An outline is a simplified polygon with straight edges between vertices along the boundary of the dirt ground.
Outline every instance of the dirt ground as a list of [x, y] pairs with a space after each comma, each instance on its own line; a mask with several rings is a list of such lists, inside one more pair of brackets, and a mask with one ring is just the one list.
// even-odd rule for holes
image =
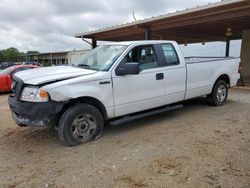
[[231, 89], [228, 103], [221, 107], [214, 107], [208, 106], [204, 98], [193, 100], [184, 104], [184, 108], [156, 115], [118, 126], [106, 126], [102, 137], [97, 141], [74, 147], [68, 148], [60, 145], [56, 131], [48, 128], [22, 128], [15, 125], [11, 117], [7, 102], [7, 95], [0, 95], [0, 187], [6, 188], [25, 187], [54, 187], [58, 188], [91, 187], [109, 188], [116, 187], [133, 187], [142, 188], [146, 187], [183, 188], [193, 188], [197, 187], [212, 188], [250, 188], [250, 90]]

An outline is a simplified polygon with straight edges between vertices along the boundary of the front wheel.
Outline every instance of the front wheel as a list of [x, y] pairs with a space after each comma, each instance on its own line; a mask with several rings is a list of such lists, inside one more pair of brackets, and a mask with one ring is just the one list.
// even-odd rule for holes
[[208, 94], [208, 99], [210, 104], [216, 106], [220, 106], [225, 104], [227, 100], [228, 94], [228, 88], [227, 84], [224, 80], [221, 80], [217, 81], [213, 89], [211, 94], [209, 96]]
[[61, 143], [67, 146], [72, 146], [77, 145], [81, 143], [84, 143], [93, 139], [95, 139], [101, 135], [104, 123], [103, 118], [100, 112], [96, 107], [86, 104], [78, 104], [76, 105], [71, 107], [63, 113], [62, 117], [60, 118], [58, 132]]

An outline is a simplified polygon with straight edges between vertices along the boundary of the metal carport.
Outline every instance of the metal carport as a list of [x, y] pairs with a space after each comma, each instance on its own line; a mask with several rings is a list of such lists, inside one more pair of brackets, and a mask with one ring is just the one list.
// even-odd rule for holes
[[85, 39], [92, 39], [92, 48], [96, 47], [97, 41], [116, 41], [139, 40], [155, 40], [159, 39], [174, 40], [181, 44], [219, 41], [224, 41], [227, 43], [225, 52], [225, 56], [229, 55], [230, 40], [243, 39], [242, 42], [241, 56], [242, 60], [242, 75], [245, 80], [250, 80], [250, 52], [249, 54], [250, 46], [250, 0], [228, 0], [203, 6], [167, 14], [142, 20], [102, 29], [94, 31], [77, 34], [74, 37]]

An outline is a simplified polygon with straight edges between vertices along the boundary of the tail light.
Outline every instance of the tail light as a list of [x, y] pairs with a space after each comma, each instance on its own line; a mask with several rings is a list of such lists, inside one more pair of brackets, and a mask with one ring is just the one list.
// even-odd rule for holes
[[241, 64], [241, 63], [240, 61], [238, 68], [238, 72], [240, 75], [241, 72], [241, 67], [242, 69]]

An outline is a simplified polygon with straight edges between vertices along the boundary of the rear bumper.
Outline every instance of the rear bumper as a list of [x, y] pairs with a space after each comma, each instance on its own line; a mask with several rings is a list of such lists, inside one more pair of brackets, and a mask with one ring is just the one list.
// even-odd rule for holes
[[53, 101], [42, 103], [35, 103], [19, 101], [17, 99], [15, 96], [10, 96], [8, 100], [10, 109], [11, 109], [12, 115], [13, 118], [18, 125], [23, 126], [55, 126], [57, 122], [59, 117], [59, 113], [60, 113], [63, 107], [64, 103], [58, 102], [53, 102]]

